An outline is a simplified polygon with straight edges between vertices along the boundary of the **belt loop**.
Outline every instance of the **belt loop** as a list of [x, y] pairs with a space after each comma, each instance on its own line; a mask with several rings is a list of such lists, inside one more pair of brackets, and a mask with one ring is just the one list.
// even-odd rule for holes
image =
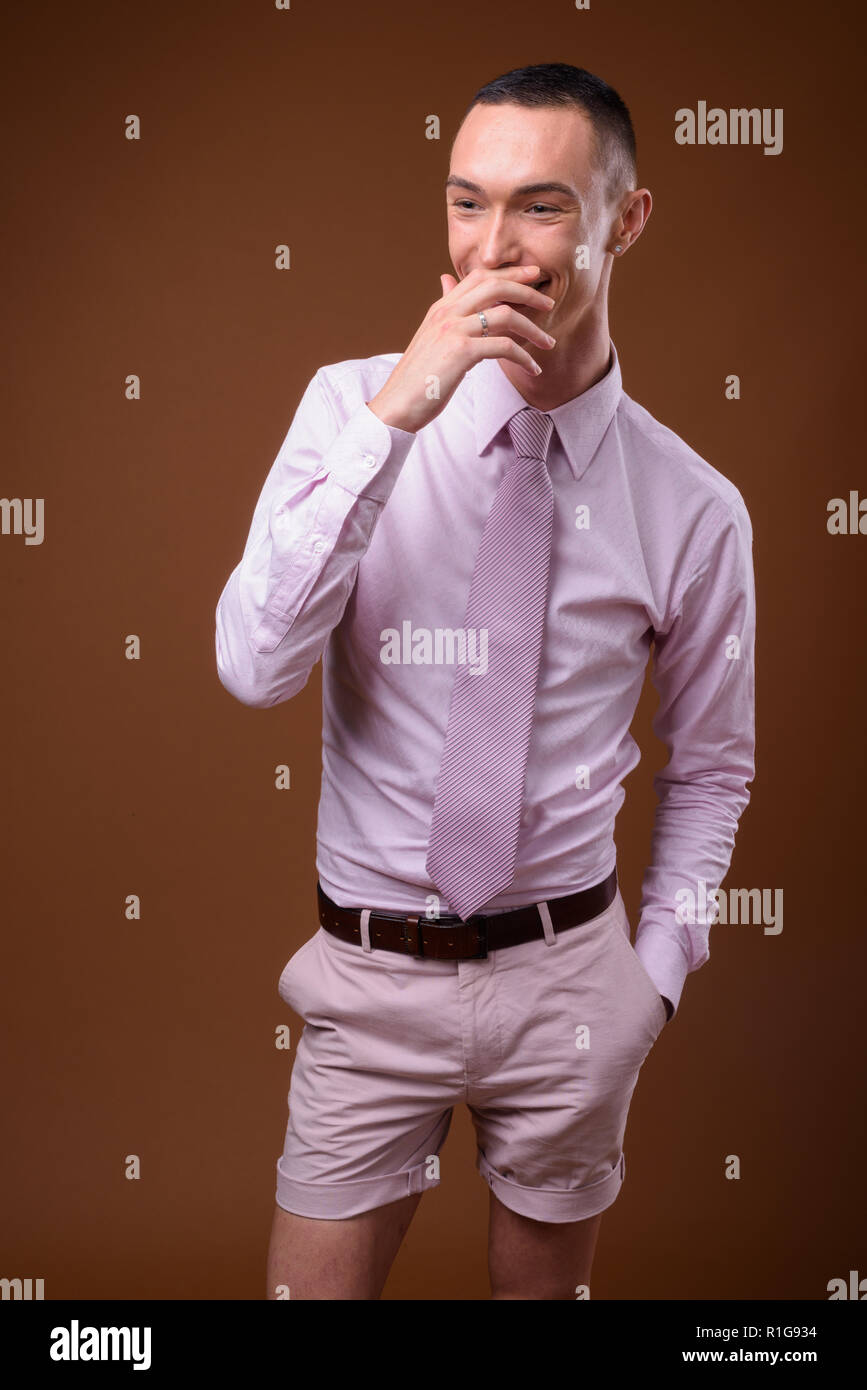
[[361, 940], [362, 949], [366, 952], [370, 953], [372, 949], [370, 941], [369, 922], [372, 910], [364, 908], [361, 912], [360, 924]]
[[556, 935], [552, 923], [549, 909], [546, 900], [536, 904], [543, 924], [544, 935], [546, 944], [550, 947], [556, 943]]

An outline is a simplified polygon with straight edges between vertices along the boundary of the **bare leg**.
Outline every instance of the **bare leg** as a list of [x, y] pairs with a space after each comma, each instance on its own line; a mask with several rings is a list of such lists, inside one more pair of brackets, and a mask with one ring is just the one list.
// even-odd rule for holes
[[278, 1292], [278, 1286], [286, 1286], [291, 1300], [378, 1300], [422, 1194], [416, 1193], [358, 1215], [344, 1219], [314, 1219], [295, 1215], [275, 1204], [267, 1263], [267, 1299], [274, 1300], [288, 1295]]
[[493, 1300], [575, 1300], [576, 1286], [590, 1283], [590, 1274], [603, 1212], [584, 1220], [570, 1223], [539, 1222], [513, 1212], [498, 1200], [490, 1189], [490, 1212], [488, 1263]]

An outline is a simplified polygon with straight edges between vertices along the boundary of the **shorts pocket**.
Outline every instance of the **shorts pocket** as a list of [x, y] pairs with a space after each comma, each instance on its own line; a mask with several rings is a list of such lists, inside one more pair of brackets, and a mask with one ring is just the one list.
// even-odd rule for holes
[[655, 1019], [655, 1037], [657, 1037], [668, 1020], [666, 1006], [660, 993], [635, 949], [629, 936], [629, 923], [624, 906], [615, 923], [615, 931], [622, 944], [627, 958], [636, 977], [640, 981], [654, 1011]]
[[281, 973], [278, 985], [278, 992], [283, 1001], [298, 1012], [298, 995], [297, 990], [299, 969], [307, 955], [315, 945], [317, 938], [315, 934], [298, 948], [288, 960]]
[[635, 963], [645, 980], [654, 1000], [659, 1016], [660, 1032], [662, 1027], [668, 1020], [666, 1007], [663, 998], [635, 949], [631, 941], [627, 939], [627, 943], [631, 955]]

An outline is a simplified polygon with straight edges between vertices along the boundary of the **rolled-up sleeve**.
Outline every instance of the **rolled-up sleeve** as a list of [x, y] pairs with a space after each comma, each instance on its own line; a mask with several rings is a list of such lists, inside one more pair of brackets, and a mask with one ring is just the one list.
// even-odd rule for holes
[[658, 989], [677, 1008], [686, 976], [709, 959], [709, 929], [717, 914], [712, 901], [704, 908], [709, 894], [719, 888], [730, 866], [738, 822], [749, 800], [748, 784], [755, 776], [755, 632], [756, 614], [751, 521], [739, 493], [731, 504], [719, 500], [704, 518], [693, 553], [699, 557], [665, 633], [655, 633], [651, 679], [661, 698], [652, 729], [669, 749], [669, 761], [653, 780], [658, 799], [651, 844], [651, 861], [643, 879], [640, 917], [634, 947]]
[[351, 595], [359, 563], [369, 545], [377, 522], [416, 435], [385, 424], [367, 405], [360, 390], [345, 393], [320, 370], [307, 387], [257, 501], [242, 558], [226, 582], [217, 604], [215, 637], [217, 672], [222, 685], [243, 704], [265, 708], [289, 699], [304, 687]]

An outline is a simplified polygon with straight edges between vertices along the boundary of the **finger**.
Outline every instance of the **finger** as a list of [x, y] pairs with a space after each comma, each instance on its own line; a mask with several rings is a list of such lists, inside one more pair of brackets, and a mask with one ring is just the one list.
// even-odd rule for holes
[[474, 362], [485, 358], [506, 357], [513, 361], [530, 375], [534, 377], [541, 373], [542, 369], [535, 361], [529, 352], [522, 348], [510, 338], [489, 336], [472, 340]]
[[[542, 348], [549, 349], [555, 345], [550, 336], [542, 327], [506, 303], [483, 310], [490, 334], [515, 334], [528, 339]], [[466, 320], [468, 331], [474, 336], [485, 336], [478, 310], [474, 315], [468, 315]]]
[[445, 273], [440, 275], [442, 290], [442, 296], [444, 297], [457, 287], [458, 281], [451, 274]]
[[525, 304], [529, 307], [544, 312], [550, 312], [556, 303], [556, 299], [544, 290], [535, 290], [530, 282], [539, 278], [541, 274], [537, 267], [533, 267], [533, 274], [527, 276], [525, 281], [504, 278], [500, 276], [472, 287], [462, 301], [462, 306], [466, 311], [493, 308], [503, 303], [516, 302]]
[[507, 291], [516, 287], [522, 288], [541, 276], [541, 271], [538, 265], [526, 265], [505, 268], [495, 271], [479, 268], [473, 270], [459, 282], [462, 303], [468, 297], [473, 308], [482, 307], [498, 298], [504, 298]]

